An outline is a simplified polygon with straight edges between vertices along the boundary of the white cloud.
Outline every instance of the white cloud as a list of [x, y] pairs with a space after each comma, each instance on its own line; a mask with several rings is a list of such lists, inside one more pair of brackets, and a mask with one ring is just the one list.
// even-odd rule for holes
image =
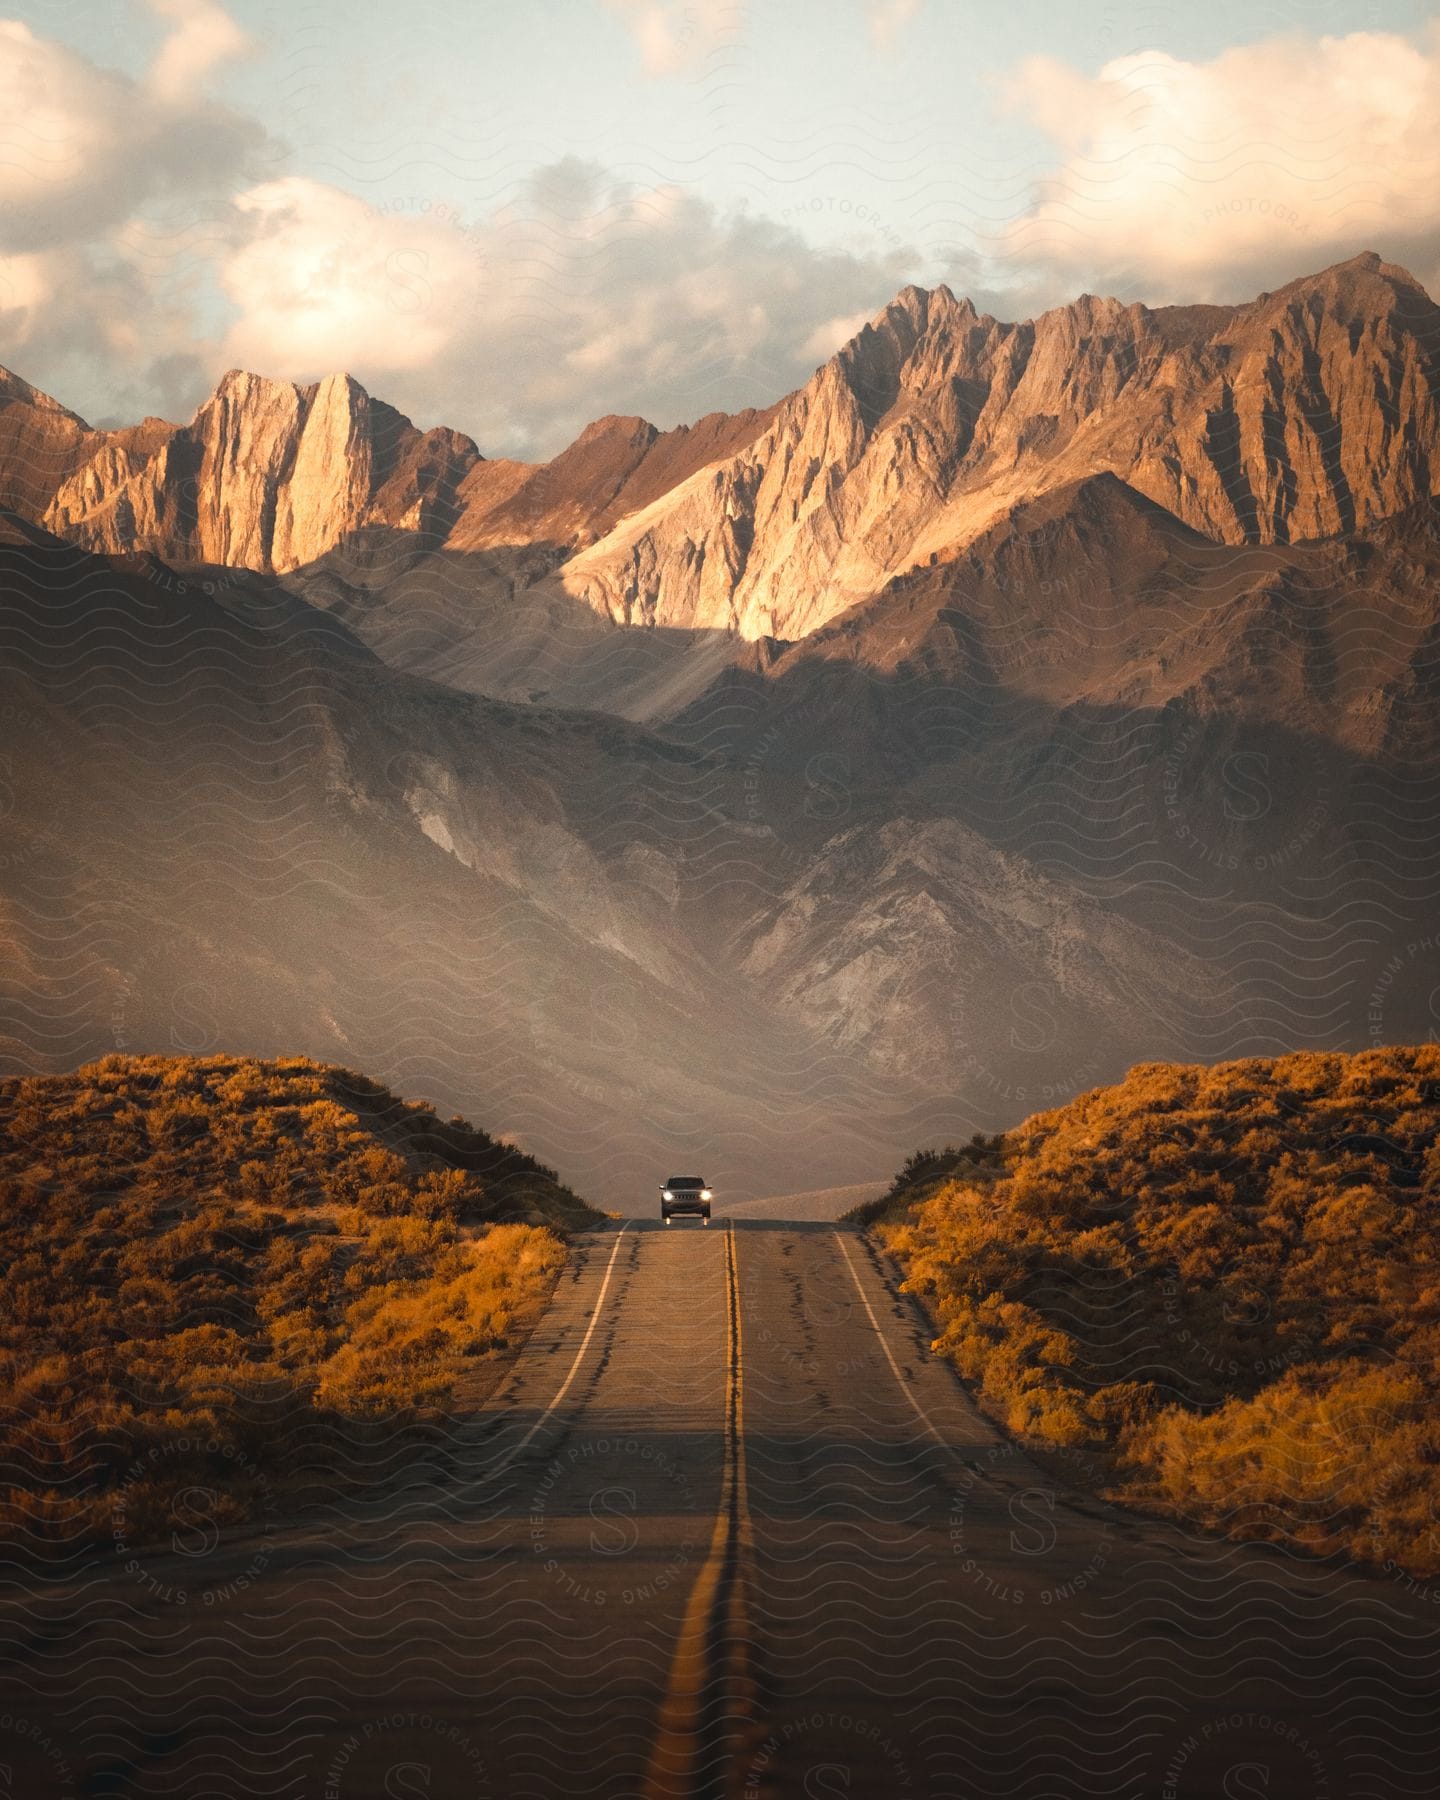
[[881, 53], [888, 53], [896, 47], [904, 30], [919, 13], [921, 0], [867, 0], [868, 21], [872, 42]]
[[811, 331], [801, 347], [803, 353], [815, 360], [817, 364], [826, 360], [858, 333], [881, 308], [872, 307], [824, 320]]
[[54, 248], [118, 225], [145, 204], [168, 197], [223, 191], [239, 173], [246, 155], [260, 140], [258, 128], [205, 98], [197, 80], [239, 39], [223, 13], [199, 0], [155, 0], [157, 9], [178, 20], [143, 84], [98, 67], [64, 45], [39, 37], [21, 20], [0, 20], [0, 246], [8, 252]]
[[[0, 257], [0, 361], [101, 424], [134, 422], [149, 412], [169, 417], [186, 417], [213, 377], [216, 348], [197, 340], [193, 309], [185, 292], [171, 290], [144, 258], [101, 247], [74, 246]], [[105, 397], [97, 409], [91, 402], [97, 392]]]
[[217, 234], [233, 228], [229, 198], [237, 183], [251, 182], [264, 135], [254, 123], [217, 104], [203, 89], [207, 75], [245, 47], [243, 36], [211, 0], [151, 0], [152, 9], [172, 23], [148, 71], [138, 80], [98, 67], [69, 47], [39, 36], [20, 20], [0, 20], [0, 359], [66, 398], [104, 390], [106, 407], [141, 410], [189, 403], [202, 360], [208, 365], [213, 348], [197, 340], [192, 293]]
[[227, 338], [231, 361], [276, 375], [296, 368], [324, 372], [381, 360], [393, 370], [422, 368], [443, 353], [476, 305], [481, 272], [454, 225], [421, 212], [379, 212], [353, 194], [304, 178], [288, 177], [248, 189], [234, 201], [249, 227], [247, 238], [222, 265], [222, 283], [240, 313]]
[[604, 0], [609, 10], [620, 18], [638, 47], [644, 72], [656, 77], [695, 72], [715, 51], [737, 40], [743, 30], [743, 0]]
[[[914, 273], [914, 254], [898, 245], [817, 250], [796, 229], [741, 211], [724, 213], [677, 186], [621, 186], [595, 165], [571, 159], [538, 171], [508, 203], [472, 222], [418, 200], [381, 208], [329, 183], [297, 175], [265, 176], [263, 133], [205, 96], [205, 80], [248, 46], [241, 32], [213, 0], [149, 0], [171, 26], [147, 72], [136, 80], [104, 69], [15, 21], [0, 26], [0, 359], [103, 422], [153, 411], [184, 417], [229, 363], [303, 380], [343, 368], [424, 423], [449, 423], [472, 432], [488, 453], [548, 454], [605, 411], [640, 412], [665, 426], [714, 410], [768, 402], [797, 382]], [[675, 70], [723, 42], [736, 29], [737, 7], [688, 0], [681, 7], [624, 7], [654, 70]]]
[[152, 10], [176, 21], [176, 28], [166, 37], [147, 75], [147, 86], [159, 99], [180, 105], [197, 98], [212, 70], [247, 53], [251, 45], [244, 32], [214, 0], [148, 0]]
[[1156, 297], [1236, 297], [1372, 247], [1429, 272], [1440, 252], [1440, 26], [1414, 40], [1378, 31], [1314, 39], [1292, 34], [1233, 48], [1202, 64], [1154, 50], [1112, 61], [1091, 78], [1047, 56], [1028, 59], [1004, 82], [1004, 99], [1052, 136], [1063, 152], [1061, 164], [1004, 240], [1005, 256], [1016, 269], [1045, 269], [1069, 283], [1122, 282]]
[[800, 380], [907, 280], [912, 258], [904, 251], [865, 254], [817, 250], [793, 230], [744, 213], [725, 214], [673, 186], [638, 189], [615, 185], [596, 166], [571, 159], [539, 172], [514, 203], [471, 225], [430, 211], [378, 210], [337, 189], [298, 177], [261, 185], [237, 199], [250, 235], [222, 267], [223, 286], [239, 313], [225, 346], [225, 361], [307, 381], [341, 367], [423, 422], [452, 424], [471, 432], [487, 453], [550, 454], [605, 411], [639, 412], [665, 426], [714, 410], [768, 402]]

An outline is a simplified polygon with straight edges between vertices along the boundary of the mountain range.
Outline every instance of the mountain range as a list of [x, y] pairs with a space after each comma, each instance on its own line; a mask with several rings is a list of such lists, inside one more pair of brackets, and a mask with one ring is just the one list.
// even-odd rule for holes
[[995, 1128], [1157, 1056], [1200, 1059], [1427, 1037], [1440, 1026], [1440, 957], [1430, 932], [1440, 871], [1440, 310], [1407, 272], [1368, 254], [1241, 305], [1150, 308], [1087, 296], [1022, 324], [1000, 323], [944, 289], [908, 289], [777, 405], [662, 432], [641, 419], [603, 418], [545, 464], [488, 459], [460, 432], [420, 429], [343, 373], [306, 387], [232, 370], [191, 421], [98, 430], [16, 376], [0, 372], [0, 729], [7, 846], [0, 854], [4, 1068], [58, 1070], [107, 1050], [308, 1052], [496, 1120], [594, 1199], [645, 1205], [665, 1166], [692, 1163], [735, 1193], [823, 1185], [883, 1171], [922, 1137]]

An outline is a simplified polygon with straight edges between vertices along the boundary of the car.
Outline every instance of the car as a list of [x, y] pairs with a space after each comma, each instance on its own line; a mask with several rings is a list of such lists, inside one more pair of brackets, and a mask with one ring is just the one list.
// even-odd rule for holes
[[676, 1216], [700, 1216], [707, 1227], [710, 1222], [712, 1193], [701, 1176], [679, 1176], [670, 1178], [661, 1186], [661, 1216], [667, 1225], [671, 1224]]

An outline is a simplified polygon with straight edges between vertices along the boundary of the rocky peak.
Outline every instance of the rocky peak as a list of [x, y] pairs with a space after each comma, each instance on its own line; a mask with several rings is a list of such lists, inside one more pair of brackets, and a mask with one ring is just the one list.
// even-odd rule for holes
[[1026, 498], [1106, 471], [1209, 538], [1232, 544], [1314, 538], [1367, 525], [1431, 495], [1440, 482], [1440, 310], [1407, 272], [1368, 253], [1242, 306], [1159, 309], [1090, 294], [1019, 324], [996, 321], [943, 289], [906, 288], [782, 406], [765, 435], [628, 519], [566, 566], [564, 585], [615, 619], [732, 628], [747, 636], [801, 637], [910, 568], [949, 558]]
[[1214, 541], [1275, 544], [1356, 530], [1427, 498], [1440, 487], [1440, 310], [1408, 272], [1368, 252], [1240, 305], [1151, 308], [1092, 293], [1018, 323], [997, 320], [945, 288], [906, 287], [799, 389], [767, 411], [715, 416], [666, 432], [633, 415], [599, 418], [547, 464], [485, 463], [469, 439], [450, 431], [422, 432], [344, 373], [305, 386], [231, 369], [187, 426], [152, 421], [124, 432], [99, 432], [14, 377], [0, 375], [0, 499], [86, 546], [284, 571], [318, 558], [356, 527], [379, 524], [468, 550], [534, 548], [540, 577], [563, 562], [562, 586], [610, 618], [797, 639], [913, 568], [948, 561], [1019, 504], [1106, 472]]
[[88, 432], [90, 428], [83, 419], [50, 395], [37, 388], [13, 371], [0, 365], [0, 405], [10, 406], [17, 404], [52, 417], [68, 420], [82, 431]]
[[54, 490], [82, 461], [95, 434], [82, 418], [8, 369], [0, 368], [0, 506], [37, 520]]
[[868, 422], [878, 422], [904, 392], [917, 392], [964, 371], [980, 351], [993, 321], [978, 315], [971, 300], [957, 301], [950, 289], [942, 285], [932, 292], [911, 285], [833, 356], [830, 365], [855, 395]]
[[652, 423], [640, 416], [608, 414], [598, 418], [587, 425], [564, 454], [570, 454], [595, 444], [611, 442], [639, 447], [648, 447], [660, 434]]
[[44, 515], [48, 527], [93, 549], [113, 554], [143, 547], [177, 561], [201, 561], [283, 573], [315, 559], [361, 525], [380, 524], [442, 536], [454, 521], [457, 488], [480, 455], [468, 437], [446, 430], [421, 433], [397, 410], [375, 399], [350, 375], [338, 372], [306, 386], [232, 368], [186, 426], [170, 426], [149, 446], [124, 441], [123, 434], [99, 434], [89, 457], [59, 484]]

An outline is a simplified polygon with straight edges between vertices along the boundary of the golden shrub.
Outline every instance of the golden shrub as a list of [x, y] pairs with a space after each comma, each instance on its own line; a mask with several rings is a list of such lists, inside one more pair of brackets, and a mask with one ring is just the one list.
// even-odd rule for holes
[[457, 1118], [442, 1125], [429, 1106], [402, 1101], [361, 1075], [299, 1059], [108, 1057], [70, 1076], [0, 1081], [0, 1535], [67, 1545], [110, 1532], [113, 1496], [123, 1493], [129, 1529], [163, 1533], [172, 1496], [201, 1478], [238, 1517], [269, 1487], [354, 1439], [360, 1421], [384, 1417], [387, 1443], [426, 1407], [443, 1402], [467, 1359], [492, 1354], [545, 1294], [564, 1256], [555, 1232], [595, 1216], [538, 1163]]
[[1026, 1120], [982, 1159], [951, 1150], [914, 1156], [870, 1218], [941, 1322], [937, 1344], [1012, 1431], [1052, 1443], [1087, 1442], [1116, 1452], [1123, 1491], [1243, 1535], [1274, 1537], [1428, 1573], [1440, 1570], [1440, 1428], [1433, 1425], [1440, 1380], [1440, 1046], [1306, 1054], [1205, 1067], [1140, 1064], [1122, 1082]]

